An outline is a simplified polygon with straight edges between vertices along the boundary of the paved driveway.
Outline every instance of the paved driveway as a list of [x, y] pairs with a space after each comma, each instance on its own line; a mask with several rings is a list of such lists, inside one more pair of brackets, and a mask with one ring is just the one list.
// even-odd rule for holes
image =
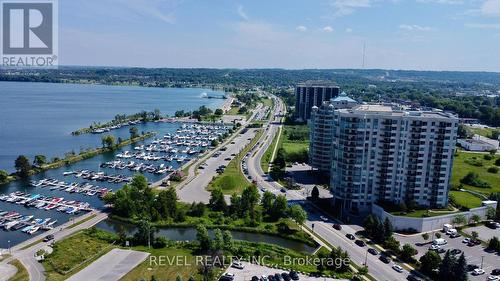
[[500, 228], [494, 229], [489, 228], [483, 225], [480, 226], [470, 227], [463, 230], [466, 233], [470, 235], [474, 230], [478, 233], [479, 237], [482, 241], [488, 242], [493, 236], [495, 236], [500, 239]]
[[138, 251], [118, 249], [114, 249], [109, 252], [79, 272], [66, 280], [71, 281], [95, 281], [99, 280], [106, 281], [113, 281], [118, 280], [138, 265], [148, 257], [149, 253], [142, 252]]

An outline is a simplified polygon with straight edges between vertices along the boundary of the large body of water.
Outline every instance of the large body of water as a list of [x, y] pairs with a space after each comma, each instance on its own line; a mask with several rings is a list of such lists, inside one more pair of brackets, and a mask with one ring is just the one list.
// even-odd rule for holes
[[[203, 89], [167, 89], [89, 85], [0, 82], [0, 103], [3, 107], [0, 111], [0, 169], [10, 170], [17, 155], [24, 154], [32, 159], [35, 154], [43, 154], [48, 157], [61, 156], [65, 153], [71, 151], [79, 152], [82, 148], [93, 148], [101, 145], [101, 135], [88, 134], [79, 136], [72, 136], [70, 132], [82, 127], [86, 127], [94, 121], [109, 121], [117, 114], [131, 114], [143, 110], [150, 111], [158, 107], [164, 114], [172, 114], [177, 110], [193, 110], [202, 105], [215, 108], [221, 105], [222, 100], [201, 98], [203, 92], [210, 93], [214, 91]], [[132, 151], [134, 146], [130, 145], [112, 153], [103, 154], [68, 166], [38, 174], [25, 181], [16, 181], [0, 186], [0, 194], [6, 194], [16, 191], [20, 191], [47, 196], [62, 197], [66, 200], [76, 200], [90, 203], [94, 208], [102, 207], [102, 201], [96, 196], [91, 196], [30, 186], [30, 181], [45, 178], [54, 178], [67, 182], [83, 182], [84, 180], [70, 176], [63, 176], [63, 172], [69, 170], [101, 170], [109, 174], [119, 174], [130, 176], [134, 173], [128, 170], [100, 169], [99, 164], [116, 159], [115, 155], [126, 150]], [[48, 211], [0, 201], [0, 210], [18, 212], [23, 215], [33, 215], [37, 218], [50, 218], [59, 220], [56, 226], [69, 220], [71, 216], [54, 210]], [[11, 246], [27, 239], [31, 236], [20, 231], [8, 231], [0, 230], [0, 248]], [[150, 123], [136, 125], [140, 131], [156, 131], [160, 137], [168, 133], [175, 133], [181, 124]], [[121, 187], [124, 183], [90, 182], [95, 185], [115, 190]], [[129, 137], [129, 126], [109, 132], [124, 139]], [[147, 173], [148, 180], [155, 181], [164, 176]], [[179, 167], [180, 163], [172, 162], [171, 165], [175, 168]], [[150, 138], [142, 143], [147, 144], [151, 142]]]
[[[202, 105], [214, 108], [220, 106], [223, 100], [202, 98], [202, 93], [219, 95], [223, 93], [206, 89], [190, 88], [146, 88], [142, 87], [68, 84], [12, 82], [0, 82], [0, 169], [12, 172], [15, 158], [22, 154], [27, 156], [31, 159], [38, 154], [46, 155], [50, 159], [55, 156], [60, 157], [71, 151], [79, 152], [80, 149], [99, 146], [101, 142], [100, 136], [87, 134], [76, 137], [69, 134], [77, 129], [87, 127], [94, 122], [104, 122], [112, 120], [116, 114], [133, 114], [143, 110], [151, 111], [157, 108], [164, 114], [172, 115], [178, 110], [192, 111]], [[123, 130], [116, 135], [128, 138], [129, 134], [127, 130]]]

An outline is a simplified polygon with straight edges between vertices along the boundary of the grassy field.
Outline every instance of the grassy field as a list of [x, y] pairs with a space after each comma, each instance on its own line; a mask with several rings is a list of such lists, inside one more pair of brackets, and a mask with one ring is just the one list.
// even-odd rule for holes
[[29, 281], [29, 276], [28, 272], [24, 266], [22, 265], [20, 261], [16, 259], [17, 260], [14, 260], [9, 263], [17, 268], [17, 272], [13, 277], [8, 280], [10, 281]]
[[269, 165], [272, 161], [273, 152], [277, 142], [278, 142], [279, 138], [277, 133], [271, 144], [267, 149], [263, 155], [261, 159], [261, 166], [263, 170], [266, 174], [269, 168]]
[[[296, 162], [294, 161], [303, 162], [307, 162], [307, 159], [302, 159], [307, 157], [305, 152], [308, 151], [309, 145], [309, 129], [307, 125], [285, 125], [282, 133], [280, 139], [279, 147], [281, 147], [285, 150], [286, 160], [288, 162]], [[294, 139], [298, 136], [302, 138], [300, 140]], [[301, 154], [306, 157], [300, 157]]]
[[231, 194], [235, 193], [240, 194], [244, 188], [248, 186], [249, 184], [243, 173], [241, 169], [241, 164], [245, 155], [257, 142], [263, 134], [263, 130], [259, 130], [255, 136], [249, 144], [238, 154], [231, 160], [222, 174], [218, 176], [211, 182], [207, 188], [208, 191], [212, 190], [216, 188], [221, 188], [224, 194]]
[[[474, 172], [478, 174], [480, 179], [490, 184], [491, 188], [480, 188], [463, 184], [464, 189], [472, 190], [487, 195], [494, 192], [500, 192], [500, 173], [491, 173], [486, 170], [490, 167], [495, 166], [495, 160], [499, 158], [500, 156], [496, 155], [493, 160], [485, 160], [483, 156], [489, 153], [474, 153], [461, 151], [456, 155], [454, 159], [451, 183], [454, 186], [460, 186], [460, 180], [469, 172]], [[481, 165], [483, 166], [476, 166]]]
[[88, 230], [83, 232], [79, 232], [55, 244], [53, 253], [47, 255], [45, 260], [42, 263], [46, 271], [46, 280], [51, 281], [60, 281], [65, 280], [70, 276], [76, 273], [101, 256], [110, 251], [113, 247], [110, 243], [97, 237], [88, 234], [91, 232]]
[[262, 102], [264, 106], [272, 107], [273, 106], [273, 102], [272, 99], [268, 98], [265, 98], [261, 99], [261, 101]]
[[450, 191], [450, 197], [453, 198], [453, 201], [462, 206], [468, 208], [473, 208], [480, 207], [481, 205], [482, 200], [478, 197], [474, 195], [467, 192], [455, 191]]
[[239, 107], [231, 107], [231, 109], [224, 114], [229, 115], [239, 115], [238, 111], [239, 109]]
[[467, 130], [468, 129], [475, 134], [477, 134], [485, 137], [492, 138], [492, 134], [494, 130], [500, 131], [500, 128], [489, 128], [491, 127], [485, 128], [475, 127], [467, 126]]

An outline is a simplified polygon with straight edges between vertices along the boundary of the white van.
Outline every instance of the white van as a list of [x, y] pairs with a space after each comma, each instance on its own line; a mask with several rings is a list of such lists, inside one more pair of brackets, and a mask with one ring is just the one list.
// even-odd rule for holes
[[449, 229], [451, 229], [454, 227], [450, 224], [444, 224], [443, 227], [443, 229], [442, 229], [444, 233], [447, 233]]
[[447, 241], [446, 240], [442, 238], [437, 238], [439, 239], [434, 239], [432, 243], [432, 244], [437, 245], [443, 245], [447, 244]]
[[445, 233], [451, 236], [453, 236], [457, 234], [457, 229], [451, 228], [453, 229], [450, 229]]

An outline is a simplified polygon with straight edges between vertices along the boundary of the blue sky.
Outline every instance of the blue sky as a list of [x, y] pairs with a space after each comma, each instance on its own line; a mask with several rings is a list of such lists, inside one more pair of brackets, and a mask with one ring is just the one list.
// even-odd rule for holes
[[432, 70], [469, 70], [500, 71], [500, 0], [248, 0], [235, 1], [227, 0], [59, 0], [59, 19], [60, 63], [66, 65], [140, 66], [149, 67], [278, 68], [300, 69], [305, 68], [362, 68], [363, 45], [366, 45], [365, 68]]

